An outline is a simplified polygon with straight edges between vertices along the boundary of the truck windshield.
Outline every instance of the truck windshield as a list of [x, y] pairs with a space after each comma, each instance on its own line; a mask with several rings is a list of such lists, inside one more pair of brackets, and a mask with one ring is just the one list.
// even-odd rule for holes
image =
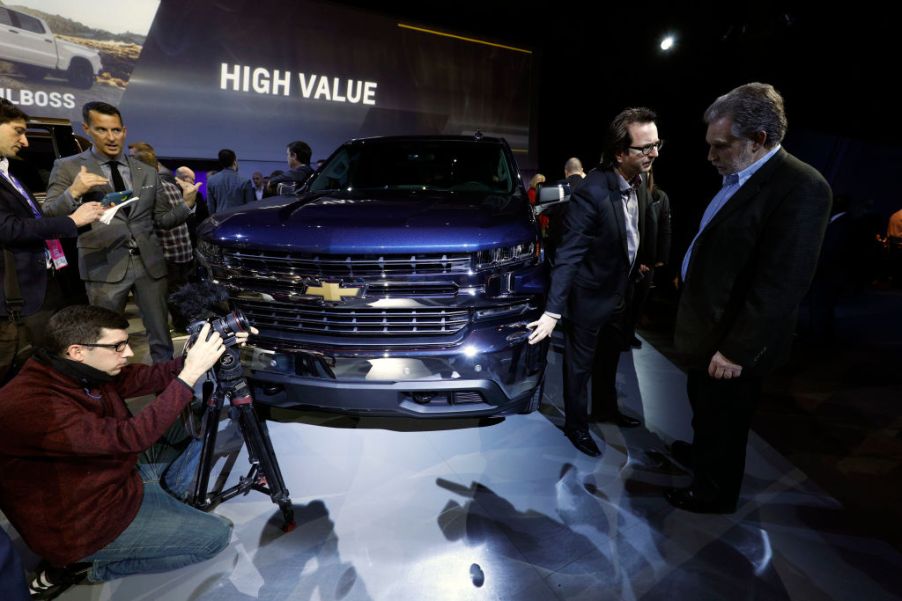
[[513, 192], [514, 182], [510, 166], [501, 144], [483, 141], [435, 141], [405, 140], [368, 142], [349, 144], [341, 148], [322, 169], [310, 186], [312, 192], [331, 190], [415, 190], [453, 192]]

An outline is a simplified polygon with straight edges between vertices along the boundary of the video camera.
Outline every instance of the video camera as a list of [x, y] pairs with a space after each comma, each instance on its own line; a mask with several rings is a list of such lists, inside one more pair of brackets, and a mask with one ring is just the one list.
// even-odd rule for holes
[[188, 327], [188, 332], [193, 343], [205, 323], [210, 323], [212, 330], [220, 334], [224, 344], [227, 348], [232, 347], [237, 343], [237, 334], [246, 332], [250, 333], [250, 325], [245, 315], [237, 309], [224, 316], [220, 317], [209, 317], [205, 320], [192, 322]]
[[229, 297], [227, 289], [208, 281], [187, 284], [171, 295], [170, 300], [189, 324], [187, 328], [190, 335], [190, 343], [194, 342], [204, 323], [209, 322], [213, 330], [219, 333], [223, 340], [225, 347], [230, 348], [236, 344], [236, 334], [250, 331], [250, 324], [244, 314], [238, 309], [230, 310], [227, 302]]

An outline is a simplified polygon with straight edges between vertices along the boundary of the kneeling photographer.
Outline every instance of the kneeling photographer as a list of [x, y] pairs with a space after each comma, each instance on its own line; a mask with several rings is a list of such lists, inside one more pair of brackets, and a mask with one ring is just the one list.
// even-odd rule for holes
[[[141, 452], [151, 449], [191, 401], [195, 384], [218, 360], [225, 350], [221, 336], [206, 323], [185, 357], [153, 365], [127, 364], [132, 352], [128, 342], [128, 320], [114, 311], [92, 306], [72, 306], [58, 312], [48, 323], [48, 348], [39, 350], [8, 385], [0, 390], [0, 423], [5, 424], [0, 443], [0, 507], [32, 550], [44, 558], [30, 583], [32, 599], [51, 599], [76, 582], [100, 582], [136, 573], [167, 571], [211, 558], [227, 546], [232, 526], [225, 519], [183, 504], [161, 487], [160, 479], [168, 466]], [[123, 399], [158, 393], [157, 397], [133, 416]], [[248, 333], [239, 333], [236, 341], [243, 345]], [[195, 466], [195, 461], [182, 461], [180, 465]]]

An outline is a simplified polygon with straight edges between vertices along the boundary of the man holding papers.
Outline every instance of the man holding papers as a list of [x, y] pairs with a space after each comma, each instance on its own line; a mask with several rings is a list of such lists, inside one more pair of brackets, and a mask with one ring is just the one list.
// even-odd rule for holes
[[80, 275], [85, 282], [90, 303], [123, 313], [129, 292], [133, 292], [147, 331], [151, 355], [155, 362], [171, 359], [173, 350], [168, 325], [166, 295], [166, 261], [153, 227], [169, 229], [185, 222], [193, 210], [196, 190], [185, 189], [184, 204], [172, 207], [163, 194], [159, 176], [153, 168], [127, 156], [125, 149], [126, 131], [118, 108], [102, 102], [88, 102], [82, 109], [84, 131], [94, 144], [89, 150], [73, 156], [57, 160], [51, 174], [44, 210], [47, 215], [68, 215], [84, 202], [102, 200], [109, 192], [131, 191], [138, 200], [119, 209], [108, 224], [96, 223], [78, 238]]

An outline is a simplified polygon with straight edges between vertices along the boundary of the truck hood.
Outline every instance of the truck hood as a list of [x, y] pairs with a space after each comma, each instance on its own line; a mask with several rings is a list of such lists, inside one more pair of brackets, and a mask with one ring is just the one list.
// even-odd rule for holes
[[535, 240], [537, 234], [531, 209], [524, 196], [465, 193], [404, 192], [393, 191], [361, 194], [340, 192], [301, 198], [280, 197], [214, 215], [202, 224], [199, 233], [203, 238], [224, 246], [300, 252], [318, 252], [358, 254], [388, 250], [393, 254], [409, 252], [466, 252]]

